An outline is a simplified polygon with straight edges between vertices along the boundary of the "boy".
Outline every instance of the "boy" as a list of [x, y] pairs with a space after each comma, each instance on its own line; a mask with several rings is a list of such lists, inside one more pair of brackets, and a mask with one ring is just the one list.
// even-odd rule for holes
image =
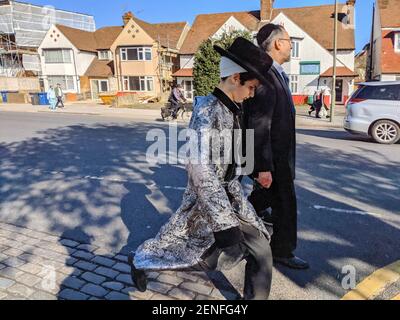
[[[272, 272], [272, 258], [269, 244], [270, 234], [245, 197], [241, 184], [236, 175], [236, 165], [233, 160], [228, 164], [212, 160], [200, 148], [199, 152], [202, 158], [206, 157], [209, 161], [196, 162], [189, 159], [187, 166], [189, 181], [181, 206], [155, 238], [144, 242], [129, 258], [132, 278], [137, 288], [142, 291], [146, 290], [147, 280], [145, 271], [164, 270], [209, 271], [234, 268], [243, 258], [247, 260], [245, 279], [244, 299], [267, 300], [270, 292]], [[222, 55], [220, 67], [221, 82], [210, 96], [200, 98], [195, 104], [194, 111], [189, 128], [195, 131], [200, 138], [212, 131], [221, 132], [228, 130], [232, 135], [234, 130], [240, 129], [239, 118], [242, 109], [238, 104], [253, 96], [258, 85], [265, 80], [264, 76], [272, 65], [272, 59], [255, 45], [243, 38], [238, 38], [227, 51], [215, 45], [215, 50]], [[213, 144], [211, 140], [213, 155], [222, 155], [226, 150], [223, 144]]]

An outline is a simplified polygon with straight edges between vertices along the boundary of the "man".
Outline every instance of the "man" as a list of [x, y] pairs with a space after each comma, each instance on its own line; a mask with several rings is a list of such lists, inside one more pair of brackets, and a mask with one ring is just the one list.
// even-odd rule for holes
[[269, 244], [270, 234], [244, 195], [237, 173], [235, 161], [224, 162], [224, 153], [232, 155], [232, 143], [222, 144], [223, 136], [218, 136], [216, 141], [210, 138], [216, 133], [220, 135], [227, 132], [232, 136], [234, 129], [240, 129], [239, 116], [241, 109], [238, 104], [253, 96], [260, 81], [266, 81], [260, 70], [268, 70], [272, 64], [271, 58], [251, 42], [243, 38], [238, 38], [227, 51], [215, 45], [216, 50], [222, 55], [220, 67], [221, 82], [210, 96], [197, 98], [189, 128], [194, 132], [195, 141], [204, 141], [206, 146], [211, 146], [212, 154], [207, 153], [208, 147], [202, 148], [200, 143], [193, 142], [201, 160], [189, 156], [187, 166], [189, 181], [181, 206], [155, 238], [147, 241], [129, 256], [132, 278], [137, 288], [142, 291], [146, 290], [147, 281], [145, 271], [165, 270], [205, 271], [234, 268], [243, 258], [247, 260], [245, 279], [244, 299], [264, 300], [268, 298], [271, 286], [272, 270], [272, 257]]
[[295, 109], [290, 90], [288, 77], [284, 71], [282, 65], [290, 61], [292, 45], [290, 36], [282, 26], [271, 24], [267, 24], [258, 32], [257, 39], [259, 46], [269, 54], [274, 61], [271, 69], [265, 72], [268, 80], [268, 84], [259, 88], [254, 99], [245, 104], [244, 109], [246, 113], [245, 117], [248, 128], [255, 130], [255, 148], [256, 152], [254, 176], [255, 180], [255, 188], [249, 199], [260, 216], [264, 215], [270, 206], [272, 210], [272, 215], [265, 214], [265, 220], [273, 223], [273, 233], [271, 245], [274, 261], [295, 269], [306, 269], [310, 267], [307, 262], [295, 256], [294, 252], [297, 246], [297, 202], [294, 183], [295, 175], [296, 142], [295, 123]]
[[182, 90], [182, 86], [179, 84], [175, 86], [174, 86], [172, 90], [168, 101], [171, 103], [171, 107], [173, 114], [173, 118], [175, 119], [177, 118], [177, 114], [180, 108], [180, 104], [186, 102], [186, 100], [181, 90]]
[[55, 109], [56, 108], [61, 104], [61, 107], [59, 108], [64, 108], [63, 99], [63, 91], [61, 87], [61, 84], [58, 83], [56, 88], [55, 91], [57, 102]]

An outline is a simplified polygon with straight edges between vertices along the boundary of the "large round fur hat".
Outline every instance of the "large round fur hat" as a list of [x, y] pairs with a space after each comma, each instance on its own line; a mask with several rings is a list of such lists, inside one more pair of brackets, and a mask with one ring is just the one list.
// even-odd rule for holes
[[267, 83], [266, 75], [273, 63], [272, 58], [265, 52], [254, 44], [248, 40], [242, 37], [238, 37], [228, 49], [226, 50], [219, 46], [215, 45], [214, 48], [220, 55], [230, 59], [236, 63], [249, 72], [254, 74], [260, 82]]

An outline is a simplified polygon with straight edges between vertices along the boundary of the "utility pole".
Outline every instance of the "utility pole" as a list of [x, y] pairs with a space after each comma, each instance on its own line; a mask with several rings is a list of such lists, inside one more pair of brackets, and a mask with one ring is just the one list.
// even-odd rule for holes
[[330, 118], [330, 122], [333, 122], [334, 120], [336, 101], [336, 75], [337, 67], [336, 69], [337, 63], [337, 50], [338, 28], [338, 2], [339, 1], [335, 0], [335, 7], [334, 28], [334, 43], [333, 62], [333, 66], [332, 87], [331, 101]]

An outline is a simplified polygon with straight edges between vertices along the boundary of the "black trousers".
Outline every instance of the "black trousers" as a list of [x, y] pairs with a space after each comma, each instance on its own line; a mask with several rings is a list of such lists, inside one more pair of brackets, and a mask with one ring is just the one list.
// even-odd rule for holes
[[297, 201], [294, 183], [294, 181], [284, 181], [274, 180], [274, 181], [270, 189], [259, 188], [255, 188], [249, 199], [250, 202], [261, 217], [264, 214], [266, 209], [271, 208], [272, 212], [271, 216], [265, 217], [268, 222], [272, 222], [273, 226], [273, 234], [271, 244], [272, 253], [276, 257], [291, 257], [297, 246]]
[[[247, 261], [245, 271], [244, 300], [267, 300], [269, 296], [271, 288], [273, 259], [269, 242], [263, 233], [254, 227], [246, 223], [241, 223], [240, 228], [244, 236], [244, 241], [240, 244], [241, 252], [238, 252], [238, 261], [245, 259]], [[186, 271], [209, 271], [220, 270], [218, 265], [224, 265], [223, 257], [222, 253], [223, 249], [219, 249], [214, 246], [202, 257], [203, 260], [200, 264]]]
[[57, 101], [56, 108], [60, 105], [58, 104], [61, 104], [61, 108], [64, 108], [64, 106], [62, 97], [57, 97]]

